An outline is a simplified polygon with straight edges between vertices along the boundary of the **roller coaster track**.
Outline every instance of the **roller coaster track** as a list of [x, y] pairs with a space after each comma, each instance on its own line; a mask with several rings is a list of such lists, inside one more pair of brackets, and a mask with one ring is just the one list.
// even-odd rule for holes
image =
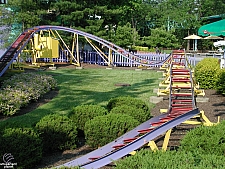
[[147, 61], [141, 57], [138, 56], [131, 53], [130, 53], [124, 49], [108, 41], [88, 33], [81, 31], [73, 29], [60, 26], [51, 26], [45, 25], [47, 26], [37, 26], [26, 30], [18, 36], [18, 37], [14, 42], [3, 55], [0, 59], [0, 78], [18, 56], [27, 44], [34, 34], [39, 32], [43, 30], [55, 30], [64, 31], [77, 34], [93, 40], [107, 47], [116, 53], [120, 54], [121, 55], [134, 63], [145, 66], [148, 66], [161, 65], [169, 58], [168, 56], [165, 60], [159, 61], [154, 61], [147, 63], [143, 63], [143, 60]]
[[[173, 52], [172, 56], [168, 62], [169, 65], [168, 70], [170, 74], [170, 84], [169, 103], [169, 107], [166, 113], [160, 115], [152, 118], [138, 126], [132, 130], [117, 139], [106, 145], [85, 155], [81, 157], [66, 163], [62, 165], [67, 167], [78, 166], [82, 168], [89, 169], [96, 169], [106, 165], [123, 157], [129, 154], [134, 151], [136, 151], [144, 146], [155, 138], [163, 134], [167, 131], [187, 120], [200, 113], [195, 104], [195, 95], [193, 87], [193, 83], [192, 74], [191, 70], [185, 65], [185, 57], [176, 52]], [[191, 84], [187, 86], [182, 85], [187, 83]]]

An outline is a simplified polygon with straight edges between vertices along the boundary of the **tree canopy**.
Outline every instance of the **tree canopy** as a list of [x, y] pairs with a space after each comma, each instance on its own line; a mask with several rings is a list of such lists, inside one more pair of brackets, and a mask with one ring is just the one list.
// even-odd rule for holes
[[[0, 6], [0, 15], [2, 20], [1, 24], [5, 25], [22, 24], [22, 30], [39, 25], [56, 25], [68, 27], [84, 31], [106, 39], [124, 47], [137, 45], [145, 45], [149, 47], [175, 48], [184, 44], [183, 38], [190, 34], [196, 34], [199, 27], [207, 23], [209, 21], [202, 18], [209, 16], [221, 14], [225, 13], [225, 3], [221, 0], [214, 1], [208, 0], [141, 0], [121, 0], [119, 1], [113, 0], [35, 0], [8, 0], [8, 4]], [[9, 10], [7, 17], [3, 17], [6, 9]]]

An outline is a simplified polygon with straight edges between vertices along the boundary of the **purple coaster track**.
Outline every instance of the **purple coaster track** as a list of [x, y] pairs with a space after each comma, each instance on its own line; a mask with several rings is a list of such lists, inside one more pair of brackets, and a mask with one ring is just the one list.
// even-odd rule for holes
[[[96, 169], [106, 165], [127, 155], [131, 152], [140, 148], [148, 142], [152, 140], [158, 136], [162, 134], [168, 130], [178, 125], [196, 115], [199, 113], [199, 109], [195, 109], [191, 111], [190, 111], [179, 116], [161, 125], [150, 132], [138, 138], [132, 142], [128, 144], [117, 150], [114, 150], [114, 148], [111, 148], [116, 144], [123, 144], [123, 139], [128, 138], [134, 137], [138, 135], [138, 130], [143, 129], [150, 128], [152, 123], [156, 123], [160, 121], [160, 119], [166, 118], [170, 113], [170, 112], [161, 115], [153, 118], [145, 122], [129, 132], [112, 142], [100, 148], [72, 161], [68, 162], [63, 165], [59, 166], [60, 167], [64, 166], [69, 167], [78, 166], [82, 168], [89, 169]], [[93, 161], [92, 161], [88, 158], [96, 157], [97, 155], [98, 157], [100, 157]]]
[[[169, 108], [167, 113], [161, 115], [153, 118], [143, 123], [134, 129], [108, 144], [104, 146], [81, 157], [66, 163], [58, 167], [64, 166], [69, 167], [78, 166], [82, 168], [89, 169], [96, 169], [106, 165], [127, 155], [131, 152], [137, 150], [153, 139], [160, 135], [164, 133], [168, 130], [176, 126], [198, 114], [199, 114], [198, 108], [196, 108], [194, 100], [193, 84], [191, 86], [191, 93], [176, 93], [175, 99], [174, 97], [175, 93], [172, 94], [172, 86], [174, 82], [174, 75], [173, 70], [177, 73], [183, 73], [183, 70], [190, 75], [190, 79], [187, 79], [193, 83], [192, 75], [190, 70], [186, 68], [187, 69], [173, 69], [173, 53], [170, 65], [170, 85], [169, 104]], [[182, 95], [182, 98], [177, 99], [178, 95]], [[125, 140], [131, 140], [127, 145]], [[144, 135], [140, 135], [141, 132]], [[115, 149], [116, 146], [119, 149]]]
[[107, 47], [116, 53], [120, 54], [121, 55], [132, 62], [140, 65], [147, 66], [162, 65], [169, 57], [169, 56], [164, 60], [163, 60], [156, 62], [152, 62], [151, 64], [147, 64], [140, 62], [144, 59], [143, 58], [132, 54], [133, 53], [130, 53], [124, 49], [108, 41], [88, 33], [73, 29], [59, 26], [54, 26], [47, 25], [43, 26], [37, 26], [26, 30], [18, 36], [18, 37], [15, 41], [8, 49], [3, 55], [0, 59], [0, 77], [3, 75], [8, 68], [18, 56], [21, 52], [22, 50], [27, 44], [32, 37], [33, 37], [34, 33], [38, 32], [42, 30], [59, 30], [78, 34], [79, 35], [87, 37]]

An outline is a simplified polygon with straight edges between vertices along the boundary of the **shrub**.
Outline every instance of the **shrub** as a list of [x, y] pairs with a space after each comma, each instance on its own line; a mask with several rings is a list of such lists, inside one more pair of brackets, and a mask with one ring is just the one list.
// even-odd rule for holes
[[[83, 169], [78, 166], [70, 167], [63, 166], [59, 167], [55, 167], [50, 169], [52, 169]], [[49, 168], [43, 168], [45, 169], [49, 169]]]
[[8, 79], [3, 81], [2, 87], [0, 91], [0, 114], [7, 115], [13, 115], [22, 107], [26, 106], [29, 102], [38, 100], [42, 95], [48, 92], [52, 89], [56, 88], [57, 85], [55, 80], [50, 76], [37, 74], [33, 73], [20, 73], [22, 74], [17, 74]]
[[154, 168], [159, 169], [199, 169], [212, 168], [223, 169], [225, 166], [225, 162], [224, 164], [225, 157], [223, 156], [209, 155], [198, 154], [198, 156], [194, 155], [193, 154], [189, 152], [178, 151], [158, 151], [154, 152], [149, 150], [143, 149], [137, 153], [133, 156], [127, 157], [122, 160], [120, 160], [116, 161], [116, 169], [123, 169], [127, 168], [132, 169], [150, 169]]
[[142, 109], [140, 109], [134, 106], [122, 105], [121, 106], [113, 107], [115, 108], [111, 109], [110, 113], [116, 113], [127, 114], [131, 116], [135, 119], [139, 121], [141, 123], [142, 123], [151, 118], [151, 114], [150, 111], [146, 112]]
[[185, 135], [181, 142], [181, 146], [180, 149], [185, 151], [189, 151], [193, 153], [197, 150], [199, 153], [203, 154], [207, 154], [211, 155], [213, 154], [220, 155], [224, 155], [225, 149], [225, 121], [224, 121], [219, 124], [215, 126], [208, 127], [204, 126], [196, 128], [197, 129], [192, 130]]
[[64, 116], [56, 114], [51, 114], [44, 117], [36, 124], [36, 128], [38, 132], [39, 132], [43, 142], [44, 151], [45, 153], [54, 151], [61, 150], [76, 148], [77, 136], [77, 128], [74, 124], [72, 120], [71, 120], [66, 116]]
[[[139, 109], [143, 109], [144, 111], [148, 113], [150, 110], [146, 103], [143, 101], [142, 100], [133, 98], [129, 96], [123, 96], [121, 97], [111, 98], [108, 103], [107, 106], [107, 107], [109, 111], [115, 107], [123, 105], [132, 106], [133, 106]], [[151, 104], [152, 107], [154, 107], [154, 104]]]
[[34, 168], [34, 165], [41, 160], [42, 156], [42, 151], [43, 147], [42, 146], [42, 142], [39, 136], [33, 129], [29, 128], [6, 128], [8, 129], [1, 130], [0, 141], [0, 155], [2, 158], [5, 153], [11, 153], [14, 159], [9, 162], [16, 163], [17, 163], [16, 168]]
[[100, 116], [108, 114], [108, 112], [105, 108], [98, 105], [79, 105], [81, 106], [74, 107], [70, 113], [69, 114], [69, 118], [74, 121], [74, 122], [78, 128], [78, 129], [83, 131], [84, 129], [85, 124], [88, 120], [92, 119], [97, 116]]
[[110, 114], [103, 116], [98, 116], [90, 120], [85, 123], [85, 128], [84, 133], [85, 131], [85, 137], [88, 145], [95, 148], [102, 146], [114, 140], [130, 130], [137, 126], [138, 126], [139, 122], [132, 117], [128, 115], [124, 114], [114, 114], [110, 113]]
[[220, 64], [219, 66], [218, 59], [216, 58], [205, 58], [198, 63], [195, 68], [195, 77], [198, 83], [199, 81], [201, 88], [208, 89], [216, 89], [217, 73], [220, 69]]
[[217, 92], [224, 95], [225, 93], [225, 69], [220, 69], [220, 71], [218, 71], [218, 74], [216, 84], [216, 88]]

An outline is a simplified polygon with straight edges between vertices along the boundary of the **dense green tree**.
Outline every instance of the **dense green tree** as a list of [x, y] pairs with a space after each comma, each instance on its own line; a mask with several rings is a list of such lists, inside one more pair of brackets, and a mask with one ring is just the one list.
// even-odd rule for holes
[[[139, 38], [138, 32], [132, 28], [130, 23], [125, 24], [127, 25], [122, 26], [118, 26], [118, 27], [115, 34], [113, 34], [112, 39], [113, 42], [122, 47], [126, 48], [130, 48], [136, 44]], [[134, 37], [135, 35], [135, 39]]]
[[175, 35], [174, 35], [172, 30], [168, 31], [162, 28], [157, 28], [155, 29], [151, 29], [151, 35], [149, 36], [144, 37], [142, 41], [143, 45], [146, 46], [156, 48], [154, 47], [167, 48], [177, 48], [179, 47], [178, 40]]
[[[185, 0], [181, 1], [173, 0], [122, 0], [120, 1], [112, 0], [34, 0], [8, 0], [7, 9], [11, 9], [11, 10], [4, 19], [4, 24], [12, 25], [14, 23], [21, 23], [24, 29], [39, 25], [59, 25], [78, 29], [106, 39], [124, 47], [127, 46], [141, 44], [140, 37], [144, 37], [145, 40], [150, 34], [152, 37], [152, 29], [164, 27], [166, 31], [175, 30], [173, 34], [181, 45], [184, 41], [183, 38], [190, 34], [195, 33], [196, 35], [198, 28], [203, 24], [208, 22], [201, 19], [203, 18], [212, 15], [225, 13], [225, 5], [223, 0], [214, 1], [206, 0]], [[129, 37], [123, 43], [121, 38], [126, 34], [120, 29], [128, 29]], [[170, 42], [160, 42], [160, 46], [171, 47]], [[71, 35], [66, 34], [67, 40], [68, 43], [72, 40]], [[0, 13], [3, 16], [3, 8], [0, 8], [2, 13]], [[158, 42], [151, 45], [156, 46]], [[129, 27], [126, 23], [130, 23], [130, 27]], [[130, 34], [132, 36], [132, 40], [130, 38]], [[173, 36], [168, 39], [173, 39]], [[126, 43], [129, 41], [133, 43]], [[148, 41], [146, 44], [150, 45]], [[121, 31], [122, 35], [119, 35]], [[130, 32], [131, 27], [132, 31]]]

